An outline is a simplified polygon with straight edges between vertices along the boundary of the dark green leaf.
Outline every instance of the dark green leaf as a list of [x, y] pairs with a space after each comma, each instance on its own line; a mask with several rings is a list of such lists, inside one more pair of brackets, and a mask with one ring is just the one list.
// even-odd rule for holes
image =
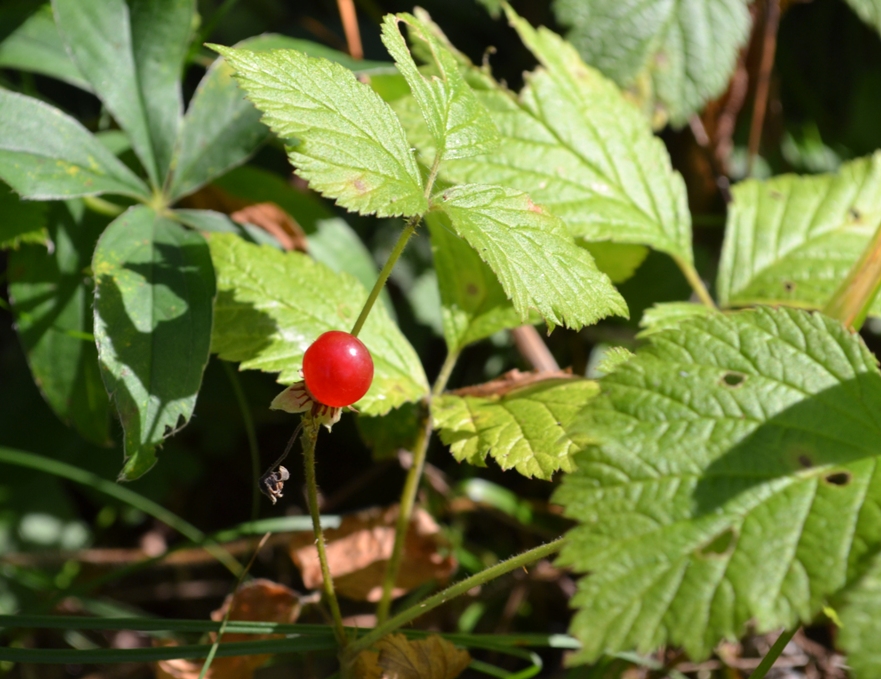
[[841, 627], [838, 637], [839, 646], [847, 652], [847, 663], [856, 679], [870, 679], [881, 676], [881, 645], [877, 642], [881, 636], [881, 559], [876, 556], [864, 575], [851, 587], [845, 593], [840, 611]]
[[605, 273], [613, 283], [621, 283], [631, 278], [648, 255], [648, 250], [645, 246], [607, 241], [586, 242], [582, 245], [590, 252], [599, 270]]
[[465, 185], [449, 189], [434, 197], [432, 201], [450, 217], [451, 224], [495, 273], [522, 320], [527, 320], [531, 309], [540, 313], [551, 327], [560, 324], [577, 329], [611, 315], [627, 316], [626, 305], [607, 277], [597, 269], [589, 253], [575, 245], [565, 226], [560, 220], [537, 205], [525, 194], [498, 186]]
[[309, 57], [293, 50], [262, 52], [216, 47], [231, 63], [249, 97], [264, 114], [263, 120], [281, 138], [289, 143], [289, 157], [299, 173], [316, 190], [350, 210], [381, 216], [422, 214], [428, 207], [418, 168], [399, 122], [389, 107], [370, 87], [359, 82], [351, 72], [334, 62]]
[[32, 98], [5, 90], [0, 90], [0, 110], [4, 111], [0, 119], [0, 177], [26, 198], [40, 200], [102, 194], [108, 192], [137, 197], [145, 197], [150, 194], [143, 182], [139, 179], [78, 122], [55, 108]]
[[77, 66], [119, 124], [130, 136], [133, 147], [154, 186], [161, 186], [170, 162], [182, 115], [181, 72], [191, 32], [195, 6], [193, 0], [106, 0], [100, 3], [83, 2], [79, 0], [53, 0], [56, 21], [60, 32]]
[[363, 440], [373, 453], [374, 460], [382, 460], [394, 458], [401, 449], [412, 452], [420, 431], [423, 426], [424, 408], [418, 403], [407, 403], [383, 415], [373, 417], [361, 415], [357, 419], [357, 426]]
[[881, 1], [877, 0], [846, 0], [853, 10], [859, 15], [862, 20], [877, 30], [875, 31], [881, 32]]
[[13, 302], [18, 333], [24, 347], [34, 379], [53, 411], [66, 423], [74, 426], [85, 438], [100, 444], [108, 444], [110, 404], [101, 380], [95, 343], [92, 336], [93, 322], [92, 304], [93, 284], [87, 273], [95, 244], [107, 221], [85, 211], [81, 201], [52, 204], [49, 214], [49, 226], [52, 249], [30, 245], [10, 254], [8, 269], [10, 298]]
[[228, 215], [209, 210], [183, 209], [178, 209], [173, 211], [181, 223], [201, 231], [221, 233], [232, 233], [254, 243], [268, 245], [281, 249], [280, 243], [270, 234], [266, 230], [247, 223], [241, 224], [231, 219]]
[[201, 235], [155, 213], [146, 207], [133, 207], [115, 220], [101, 236], [92, 264], [96, 282], [95, 313], [95, 334], [105, 384], [117, 406], [125, 434], [126, 464], [119, 478], [129, 480], [142, 476], [155, 462], [154, 446], [186, 423], [192, 413], [209, 353], [215, 280], [208, 247]]
[[8, 186], [0, 182], [0, 242], [0, 249], [17, 248], [23, 243], [29, 243], [47, 245], [49, 237], [46, 227], [46, 207], [45, 203], [21, 200]]
[[569, 533], [559, 562], [585, 573], [573, 602], [579, 609], [570, 629], [585, 644], [579, 660], [630, 649], [644, 652], [665, 644], [681, 645], [692, 658], [705, 658], [721, 639], [738, 639], [749, 622], [760, 633], [809, 621], [823, 608], [828, 597], [861, 573], [866, 558], [881, 549], [881, 523], [876, 507], [881, 499], [881, 480], [876, 473], [881, 435], [881, 379], [876, 360], [858, 337], [830, 318], [796, 309], [760, 309], [695, 319], [651, 336], [649, 345], [601, 381], [601, 394], [582, 413], [569, 432], [581, 449], [575, 456], [576, 472], [565, 477], [554, 498], [579, 525]]

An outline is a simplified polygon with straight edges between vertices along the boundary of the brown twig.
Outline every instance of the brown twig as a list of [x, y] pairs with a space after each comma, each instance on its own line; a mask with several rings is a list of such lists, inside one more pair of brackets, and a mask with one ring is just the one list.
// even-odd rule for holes
[[751, 175], [756, 155], [758, 154], [767, 106], [771, 75], [774, 59], [780, 15], [780, 0], [766, 0], [764, 23], [764, 31], [760, 66], [757, 80], [752, 119], [749, 138], [748, 153], [747, 176]]
[[353, 0], [337, 0], [338, 7], [346, 38], [349, 53], [353, 58], [358, 60], [363, 59], [363, 51], [358, 24], [355, 6]]
[[515, 345], [523, 357], [535, 370], [542, 372], [559, 371], [559, 366], [536, 329], [529, 325], [524, 325], [511, 330]]

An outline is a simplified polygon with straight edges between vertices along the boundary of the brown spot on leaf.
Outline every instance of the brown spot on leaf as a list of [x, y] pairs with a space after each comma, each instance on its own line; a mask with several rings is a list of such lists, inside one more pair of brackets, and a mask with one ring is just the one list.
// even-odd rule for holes
[[783, 281], [783, 286], [784, 290], [788, 293], [792, 293], [796, 289], [796, 285], [794, 282], [790, 281], [786, 280], [788, 281]]
[[471, 296], [476, 296], [479, 294], [479, 290], [477, 286], [473, 283], [468, 283], [466, 286], [466, 293]]

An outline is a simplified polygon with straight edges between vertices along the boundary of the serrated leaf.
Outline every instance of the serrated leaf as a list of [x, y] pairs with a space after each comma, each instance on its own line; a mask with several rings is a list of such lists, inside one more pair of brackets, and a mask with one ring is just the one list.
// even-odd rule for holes
[[[437, 162], [450, 158], [460, 158], [483, 154], [492, 151], [499, 142], [498, 130], [461, 75], [456, 58], [433, 33], [430, 27], [410, 13], [385, 16], [382, 28], [382, 40], [405, 77], [418, 104], [433, 140]], [[407, 26], [411, 38], [426, 44], [432, 58], [430, 65], [434, 74], [424, 75], [418, 70], [400, 31], [401, 22]]]
[[58, 79], [90, 92], [91, 86], [81, 74], [65, 49], [54, 20], [51, 5], [47, 3], [35, 11], [11, 33], [0, 42], [0, 67], [17, 69], [37, 73]]
[[[10, 254], [8, 268], [10, 298], [15, 312], [17, 332], [25, 350], [33, 377], [47, 402], [62, 421], [75, 427], [82, 436], [98, 444], [108, 444], [110, 404], [101, 379], [95, 342], [92, 336], [93, 322], [92, 316], [93, 282], [86, 273], [95, 244], [107, 221], [85, 211], [81, 201], [52, 204], [48, 214], [52, 248], [30, 245]], [[0, 208], [0, 214], [12, 216]], [[29, 203], [45, 208], [45, 204]]]
[[288, 141], [288, 155], [300, 175], [309, 182], [311, 187], [349, 210], [381, 216], [422, 214], [427, 208], [421, 176], [400, 124], [388, 105], [368, 86], [359, 82], [352, 73], [340, 65], [323, 59], [312, 58], [293, 50], [275, 50], [261, 53], [214, 46], [236, 70], [240, 82], [251, 100], [263, 113], [263, 121], [282, 139]]
[[49, 237], [46, 227], [46, 203], [21, 200], [6, 184], [0, 182], [0, 232], [0, 249], [17, 248], [24, 243], [40, 244], [44, 246], [48, 245]]
[[862, 577], [845, 592], [840, 610], [841, 628], [838, 634], [838, 645], [847, 652], [847, 664], [857, 679], [870, 679], [881, 676], [881, 646], [877, 643], [881, 635], [881, 560], [876, 556]]
[[100, 3], [83, 2], [79, 0], [53, 0], [56, 21], [60, 33], [79, 70], [119, 124], [130, 136], [133, 147], [154, 186], [161, 185], [170, 162], [182, 115], [181, 72], [189, 41], [195, 7], [194, 0], [106, 0]]
[[671, 329], [676, 327], [685, 321], [695, 318], [713, 315], [716, 311], [702, 304], [686, 302], [669, 302], [667, 303], [658, 303], [646, 310], [639, 324], [642, 329], [637, 335], [638, 338], [645, 338], [662, 331]]
[[139, 477], [156, 463], [155, 446], [186, 423], [192, 414], [204, 369], [209, 357], [215, 277], [207, 244], [201, 235], [155, 213], [145, 206], [132, 207], [109, 225], [99, 240], [92, 263], [96, 285], [94, 329], [105, 386], [116, 404], [124, 431], [126, 462], [119, 479], [131, 480]]
[[627, 316], [626, 304], [605, 274], [598, 270], [588, 252], [574, 244], [564, 224], [521, 192], [497, 186], [465, 185], [447, 189], [433, 198], [433, 202], [449, 216], [452, 226], [491, 268], [522, 319], [526, 320], [531, 309], [540, 313], [551, 327], [561, 324], [577, 329], [610, 315]]
[[443, 331], [449, 352], [458, 352], [468, 345], [490, 336], [500, 330], [516, 327], [523, 323], [520, 313], [516, 311], [493, 271], [481, 259], [472, 247], [453, 232], [449, 219], [444, 213], [429, 213], [425, 220], [430, 232], [437, 282], [440, 291]]
[[690, 115], [702, 109], [705, 103], [723, 93], [735, 68], [738, 52], [749, 36], [751, 22], [747, 0], [701, 0], [650, 2], [639, 0], [554, 0], [554, 10], [559, 22], [572, 28], [566, 35], [586, 61], [623, 87], [648, 85], [656, 107], [665, 111], [674, 125], [680, 126], [686, 123]]
[[585, 573], [573, 602], [579, 609], [570, 629], [584, 644], [579, 661], [626, 649], [645, 651], [666, 644], [680, 645], [694, 658], [704, 658], [721, 639], [736, 639], [750, 622], [759, 633], [812, 620], [832, 594], [859, 573], [865, 556], [881, 548], [881, 523], [876, 508], [881, 496], [881, 480], [876, 473], [881, 431], [881, 381], [876, 360], [859, 338], [828, 317], [798, 309], [760, 309], [696, 319], [650, 337], [650, 345], [601, 381], [602, 394], [585, 409], [568, 433], [583, 449], [574, 456], [578, 471], [565, 477], [554, 498], [579, 525], [569, 533], [559, 561]]
[[482, 397], [445, 394], [432, 400], [432, 418], [442, 441], [449, 446], [455, 459], [483, 467], [487, 457], [492, 457], [503, 470], [514, 469], [525, 476], [549, 480], [558, 471], [572, 472], [574, 468], [572, 456], [576, 448], [565, 432], [584, 405], [600, 392], [597, 383], [591, 380], [558, 378], [547, 380], [497, 396]]
[[873, 27], [876, 31], [881, 32], [881, 2], [878, 0], [846, 0], [848, 4], [857, 14], [863, 21]]
[[[471, 71], [471, 75], [483, 83], [475, 94], [489, 112], [502, 136], [497, 150], [484, 157], [444, 162], [440, 176], [453, 183], [494, 183], [527, 192], [532, 199], [563, 219], [573, 236], [584, 240], [646, 245], [669, 254], [688, 264], [692, 263], [691, 224], [683, 178], [673, 170], [664, 144], [652, 134], [650, 126], [614, 85], [595, 70], [585, 65], [570, 44], [545, 28], [536, 30], [517, 17], [513, 23], [543, 67], [528, 75], [525, 87], [517, 98], [482, 72]], [[428, 157], [432, 152], [418, 136], [411, 139]], [[401, 115], [402, 102], [395, 107]]]
[[[334, 272], [299, 252], [284, 253], [268, 248], [251, 245], [234, 236], [215, 234], [208, 240], [218, 276], [219, 295], [216, 303], [212, 350], [225, 360], [241, 362], [241, 368], [277, 372], [279, 383], [289, 384], [301, 379], [299, 372], [305, 350], [321, 333], [333, 329], [350, 330], [368, 294], [367, 290], [349, 274]], [[421, 399], [428, 391], [427, 380], [415, 351], [381, 306], [374, 306], [359, 337], [372, 353], [375, 369], [373, 385], [356, 407], [365, 415], [380, 415], [405, 403]]]
[[[747, 180], [733, 187], [717, 284], [719, 300], [723, 306], [744, 306], [754, 304], [784, 304], [814, 308], [824, 306], [865, 248], [881, 220], [881, 153], [843, 164], [838, 173], [808, 176], [784, 175], [763, 181]], [[881, 300], [876, 300], [869, 311], [873, 315], [881, 314]]]
[[115, 193], [135, 197], [149, 196], [149, 191], [142, 181], [124, 165], [78, 122], [55, 108], [33, 98], [0, 89], [0, 173], [0, 177], [24, 197], [35, 200], [44, 200], [110, 193]]
[[596, 366], [595, 371], [599, 376], [603, 376], [612, 372], [632, 358], [635, 355], [628, 349], [621, 346], [612, 346], [605, 350], [602, 355]]

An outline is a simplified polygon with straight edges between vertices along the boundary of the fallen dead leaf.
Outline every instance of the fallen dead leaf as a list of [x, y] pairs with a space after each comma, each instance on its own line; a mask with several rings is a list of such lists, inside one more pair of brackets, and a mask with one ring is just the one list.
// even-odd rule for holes
[[516, 369], [507, 372], [497, 378], [485, 383], [449, 391], [448, 393], [460, 396], [486, 397], [493, 396], [502, 396], [514, 390], [530, 386], [537, 383], [548, 380], [573, 379], [580, 379], [572, 374], [571, 368], [562, 370], [552, 371], [528, 371], [524, 372]]
[[471, 661], [471, 656], [467, 651], [457, 648], [440, 636], [433, 635], [421, 640], [410, 641], [400, 634], [393, 634], [385, 637], [376, 644], [377, 651], [363, 651], [357, 658], [353, 668], [356, 679], [454, 679], [468, 667]]
[[269, 202], [251, 204], [230, 214], [231, 218], [240, 223], [250, 223], [263, 229], [275, 237], [285, 250], [296, 250], [304, 253], [308, 251], [307, 239], [305, 233], [298, 223], [288, 213], [275, 203]]
[[[386, 508], [373, 508], [343, 517], [339, 528], [325, 531], [328, 560], [336, 592], [340, 595], [354, 600], [379, 601], [382, 591], [382, 583], [387, 562], [392, 553], [398, 509], [396, 505]], [[451, 554], [443, 555], [439, 551], [448, 547], [434, 519], [425, 510], [415, 509], [405, 539], [402, 562], [393, 595], [397, 597], [430, 580], [445, 582], [451, 576], [457, 565]], [[300, 571], [306, 588], [316, 589], [322, 585], [322, 575], [313, 536], [309, 534], [298, 534], [293, 537], [290, 546], [291, 558]]]
[[[220, 622], [231, 605], [230, 620], [247, 620], [284, 623], [293, 623], [300, 613], [299, 597], [294, 591], [284, 586], [265, 579], [257, 579], [240, 587], [234, 595], [228, 596], [223, 605], [211, 614], [211, 619]], [[206, 674], [207, 679], [249, 679], [258, 668], [271, 656], [264, 654], [245, 656], [215, 658]], [[156, 668], [156, 679], [199, 679], [203, 662], [183, 659], [158, 661]], [[280, 638], [279, 635], [224, 634], [221, 643], [241, 641]], [[212, 644], [216, 637], [213, 632], [210, 636]], [[159, 645], [177, 645], [166, 641]]]

